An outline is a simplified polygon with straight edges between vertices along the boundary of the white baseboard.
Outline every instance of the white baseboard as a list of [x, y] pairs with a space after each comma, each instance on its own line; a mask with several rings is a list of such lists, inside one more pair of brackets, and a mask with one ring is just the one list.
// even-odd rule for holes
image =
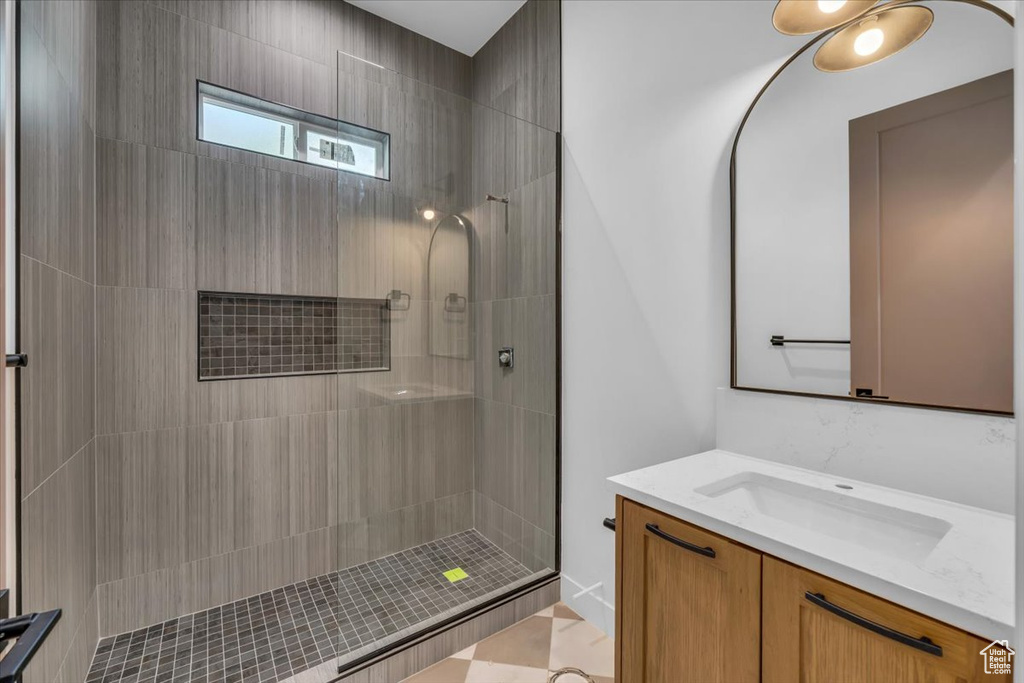
[[561, 579], [561, 600], [585, 619], [604, 631], [607, 635], [614, 637], [614, 627], [615, 623], [614, 614], [614, 586], [605, 584], [598, 588], [577, 598], [572, 597], [592, 585], [583, 585], [562, 572]]

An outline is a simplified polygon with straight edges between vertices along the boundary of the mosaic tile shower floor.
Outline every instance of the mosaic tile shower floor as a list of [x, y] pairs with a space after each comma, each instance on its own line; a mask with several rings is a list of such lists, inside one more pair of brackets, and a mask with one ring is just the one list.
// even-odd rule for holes
[[[472, 529], [383, 558], [142, 629], [100, 640], [86, 683], [265, 683], [278, 681], [355, 650], [504, 587], [531, 574], [529, 570]], [[452, 583], [443, 573], [459, 566], [469, 577]]]

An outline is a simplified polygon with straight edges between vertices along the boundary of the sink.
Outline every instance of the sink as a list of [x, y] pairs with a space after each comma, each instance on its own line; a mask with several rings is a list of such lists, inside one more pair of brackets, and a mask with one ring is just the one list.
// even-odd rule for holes
[[921, 560], [928, 556], [953, 525], [942, 519], [862, 499], [856, 496], [856, 485], [838, 484], [835, 491], [825, 490], [756, 472], [741, 472], [694, 489], [698, 494], [742, 507], [786, 524], [863, 547], [868, 550], [913, 561]]

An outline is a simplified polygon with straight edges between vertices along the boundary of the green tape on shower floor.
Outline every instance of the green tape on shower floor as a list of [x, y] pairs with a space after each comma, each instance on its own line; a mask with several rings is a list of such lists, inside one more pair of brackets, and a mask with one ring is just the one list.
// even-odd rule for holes
[[468, 578], [468, 574], [462, 569], [457, 567], [450, 570], [443, 572], [443, 575], [452, 583]]

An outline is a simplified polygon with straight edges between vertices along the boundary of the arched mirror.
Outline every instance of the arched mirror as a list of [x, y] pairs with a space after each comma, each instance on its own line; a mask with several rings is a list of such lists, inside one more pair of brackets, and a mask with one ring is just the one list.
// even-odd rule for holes
[[[1007, 414], [1012, 413], [1013, 177], [1013, 19], [992, 4], [955, 0], [933, 2], [892, 2], [873, 6], [858, 18], [815, 37], [775, 74], [752, 105], [737, 136], [732, 158], [733, 340], [733, 387]], [[916, 26], [893, 29], [892, 13], [917, 8]], [[890, 51], [889, 57], [858, 67], [873, 50]]]
[[467, 360], [470, 356], [470, 318], [469, 295], [470, 269], [470, 238], [468, 226], [465, 219], [457, 215], [447, 215], [438, 222], [431, 237], [427, 258], [428, 266], [429, 323], [428, 335], [430, 355]]

